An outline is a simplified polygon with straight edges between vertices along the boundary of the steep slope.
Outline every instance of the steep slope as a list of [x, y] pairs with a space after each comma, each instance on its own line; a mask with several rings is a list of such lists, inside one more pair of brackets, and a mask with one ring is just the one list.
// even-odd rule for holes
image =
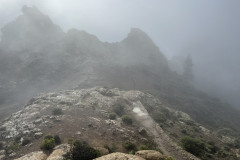
[[[151, 117], [149, 116], [147, 111], [141, 103], [142, 99], [146, 99], [148, 107], [154, 108], [159, 107], [164, 107], [159, 100], [148, 94], [137, 91], [122, 91], [118, 89], [93, 88], [91, 89], [76, 90], [57, 92], [59, 93], [49, 93], [33, 99], [24, 108], [24, 109], [14, 114], [1, 124], [1, 143], [3, 143], [8, 157], [11, 158], [17, 157], [23, 154], [38, 150], [43, 139], [42, 136], [48, 134], [57, 134], [66, 142], [68, 138], [79, 138], [82, 140], [86, 141], [93, 146], [100, 147], [111, 144], [116, 146], [119, 151], [126, 152], [122, 145], [124, 141], [129, 140], [139, 145], [144, 144], [151, 139], [155, 141], [157, 147], [160, 148], [165, 155], [171, 155], [180, 160], [192, 157], [192, 159], [199, 159], [186, 152], [174, 144], [171, 140]], [[133, 117], [133, 124], [126, 124], [121, 119], [121, 115], [125, 114]], [[108, 116], [111, 112], [118, 110], [120, 107], [122, 112], [116, 112], [119, 114], [115, 120], [110, 120]], [[63, 110], [63, 115], [51, 115], [56, 108]], [[20, 147], [21, 143], [27, 138], [30, 139], [32, 144]], [[146, 131], [145, 135], [141, 133], [140, 129]]]
[[[234, 147], [229, 148], [226, 151], [225, 147], [229, 147], [235, 139], [209, 130], [195, 122], [185, 113], [168, 108], [158, 99], [149, 94], [138, 91], [124, 91], [116, 88], [112, 89], [97, 87], [96, 88], [77, 90], [72, 90], [48, 93], [32, 99], [29, 102], [22, 110], [13, 114], [0, 125], [0, 140], [1, 148], [0, 156], [4, 156], [10, 159], [19, 157], [34, 151], [38, 151], [40, 147], [45, 135], [59, 135], [63, 143], [67, 143], [69, 138], [80, 139], [87, 142], [92, 146], [100, 148], [107, 147], [113, 150], [123, 152], [130, 152], [122, 145], [127, 141], [136, 144], [138, 150], [142, 148], [162, 150], [161, 151], [165, 155], [174, 157], [178, 160], [191, 159], [199, 159], [179, 147], [183, 144], [179, 141], [186, 136], [193, 136], [202, 137], [201, 143], [205, 146], [203, 150], [198, 150], [204, 153], [198, 157], [208, 160], [213, 159], [223, 160], [224, 159], [237, 159], [238, 150]], [[126, 115], [132, 118], [132, 123], [125, 123], [124, 118]], [[115, 112], [116, 118], [109, 119], [110, 113]], [[169, 128], [173, 129], [169, 133]], [[186, 129], [184, 134], [182, 129]]]

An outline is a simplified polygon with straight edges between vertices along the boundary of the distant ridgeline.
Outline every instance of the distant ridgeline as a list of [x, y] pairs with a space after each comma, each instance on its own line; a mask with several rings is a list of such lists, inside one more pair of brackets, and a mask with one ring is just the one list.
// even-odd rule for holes
[[227, 104], [223, 103], [219, 100], [208, 96], [208, 95], [197, 90], [186, 81], [183, 76], [177, 74], [169, 69], [166, 57], [160, 52], [158, 48], [148, 36], [148, 35], [139, 29], [133, 28], [125, 39], [116, 43], [111, 43], [101, 42], [97, 37], [86, 32], [75, 29], [71, 29], [66, 33], [62, 31], [60, 27], [54, 24], [49, 17], [41, 13], [37, 8], [24, 6], [22, 10], [22, 14], [14, 21], [2, 28], [2, 39], [0, 43], [0, 109], [1, 117], [6, 116], [6, 112], [13, 112], [17, 107], [8, 108], [14, 104], [24, 103], [34, 95], [44, 92], [76, 88], [87, 88], [96, 86], [117, 87], [123, 89], [130, 90], [134, 89], [149, 92], [157, 97], [169, 107], [186, 112], [196, 121], [213, 129], [230, 128], [231, 132], [240, 131], [240, 113]]

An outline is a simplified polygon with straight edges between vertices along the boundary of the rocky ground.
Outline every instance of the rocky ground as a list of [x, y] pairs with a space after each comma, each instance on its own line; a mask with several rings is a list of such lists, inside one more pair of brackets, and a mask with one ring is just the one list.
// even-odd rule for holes
[[[43, 136], [48, 134], [59, 135], [63, 142], [67, 142], [69, 138], [78, 139], [88, 142], [91, 146], [103, 148], [105, 145], [116, 146], [118, 152], [127, 152], [122, 146], [124, 141], [129, 140], [135, 142], [138, 146], [144, 143], [145, 139], [153, 139], [162, 151], [164, 155], [170, 155], [180, 160], [185, 159], [199, 159], [183, 150], [171, 141], [158, 124], [149, 116], [147, 111], [141, 101], [143, 100], [147, 103], [148, 107], [156, 107], [163, 106], [160, 101], [149, 94], [146, 94], [139, 91], [122, 91], [118, 89], [110, 89], [97, 87], [92, 89], [72, 90], [45, 94], [41, 96], [31, 99], [27, 105], [20, 111], [12, 115], [1, 124], [0, 128], [2, 149], [0, 152], [0, 159], [14, 159], [25, 155], [32, 152], [40, 150], [40, 146], [43, 140]], [[121, 115], [117, 115], [116, 120], [110, 120], [108, 114], [117, 108], [122, 108], [121, 114], [128, 115], [133, 118], [133, 122], [130, 126], [122, 122]], [[63, 113], [59, 115], [55, 115], [53, 111], [57, 109], [61, 109]], [[22, 145], [25, 139], [31, 140], [29, 144]], [[145, 130], [146, 134], [140, 133]]]

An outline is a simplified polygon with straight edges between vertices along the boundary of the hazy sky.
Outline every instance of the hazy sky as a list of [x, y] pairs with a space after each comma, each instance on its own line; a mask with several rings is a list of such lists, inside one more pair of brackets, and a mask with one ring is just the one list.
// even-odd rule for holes
[[25, 4], [30, 6], [34, 5], [35, 6], [44, 13], [50, 16], [54, 23], [58, 24], [66, 31], [71, 28], [77, 28], [88, 32], [97, 35], [100, 40], [107, 41], [119, 41], [125, 37], [131, 27], [138, 27], [148, 33], [150, 36], [159, 47], [161, 51], [169, 57], [173, 55], [177, 55], [183, 52], [188, 52], [188, 47], [193, 43], [197, 43], [206, 41], [208, 43], [213, 41], [218, 44], [225, 45], [232, 48], [238, 46], [240, 34], [240, 0], [0, 0], [0, 27], [13, 20], [21, 13], [21, 7]]
[[[22, 5], [35, 6], [45, 14], [49, 15], [53, 22], [61, 26], [64, 31], [74, 28], [86, 31], [97, 36], [100, 40], [110, 42], [119, 41], [125, 38], [131, 27], [137, 27], [143, 30], [150, 36], [160, 49], [169, 59], [174, 55], [191, 54], [193, 58], [194, 66], [198, 77], [203, 83], [207, 83], [211, 86], [215, 85], [215, 89], [209, 87], [209, 91], [231, 95], [235, 94], [236, 103], [240, 104], [239, 100], [240, 96], [240, 19], [240, 0], [0, 0], [0, 27], [2, 27], [7, 23], [12, 21], [21, 14]], [[216, 90], [219, 88], [223, 89], [220, 91]]]

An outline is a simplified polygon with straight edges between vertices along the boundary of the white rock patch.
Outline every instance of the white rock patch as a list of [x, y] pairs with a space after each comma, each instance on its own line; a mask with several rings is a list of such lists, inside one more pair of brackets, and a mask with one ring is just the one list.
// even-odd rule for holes
[[[144, 116], [149, 115], [147, 113], [142, 110], [141, 111], [142, 106], [140, 102], [134, 103], [136, 102], [133, 103], [134, 109], [133, 107], [133, 112], [138, 114], [138, 116]], [[140, 104], [139, 105], [139, 103], [140, 103]]]

